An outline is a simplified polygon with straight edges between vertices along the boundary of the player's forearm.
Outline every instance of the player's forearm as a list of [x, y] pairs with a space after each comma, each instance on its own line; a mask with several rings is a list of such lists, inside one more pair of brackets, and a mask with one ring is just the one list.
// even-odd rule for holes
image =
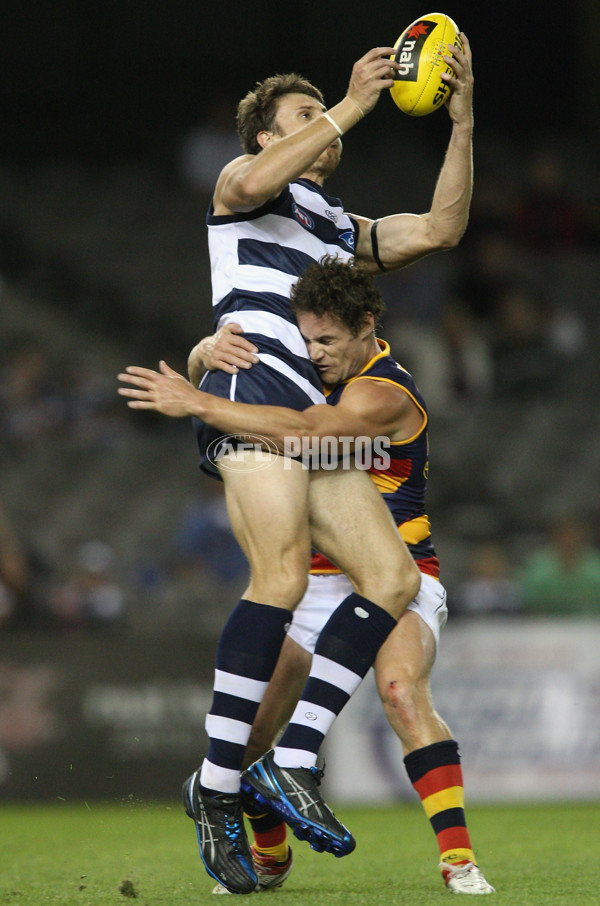
[[201, 379], [206, 371], [206, 367], [203, 362], [199, 351], [200, 343], [190, 352], [187, 365], [188, 369], [188, 377], [191, 384], [196, 388], [199, 386]]
[[[377, 239], [379, 259], [387, 271], [403, 267], [431, 253], [455, 247], [460, 240], [467, 226], [472, 192], [473, 173], [472, 154], [472, 126], [456, 124], [453, 129], [444, 164], [438, 177], [430, 211], [424, 215], [408, 214], [390, 215], [379, 220], [377, 226]], [[372, 241], [369, 229], [361, 228], [360, 246], [357, 256], [372, 262]]]
[[[252, 206], [260, 204], [280, 193], [284, 187], [307, 171], [327, 147], [339, 137], [339, 133], [335, 126], [325, 116], [320, 116], [304, 128], [265, 147], [246, 168], [240, 170], [236, 177], [239, 181], [238, 190]], [[345, 133], [362, 118], [360, 110], [350, 98], [346, 97], [328, 112], [341, 131]]]
[[282, 450], [284, 445], [284, 438], [302, 436], [310, 429], [311, 421], [302, 411], [268, 405], [258, 405], [235, 402], [200, 392], [195, 411], [190, 413], [215, 428], [229, 434], [258, 434], [271, 440]]
[[437, 248], [442, 249], [456, 246], [465, 232], [468, 222], [473, 183], [473, 164], [472, 141], [473, 126], [471, 118], [468, 122], [454, 123], [444, 162], [438, 178], [428, 219], [428, 229]]
[[354, 418], [346, 411], [343, 416], [334, 407], [323, 404], [311, 406], [302, 411], [295, 410], [283, 407], [237, 403], [207, 394], [202, 393], [199, 409], [194, 414], [210, 425], [225, 433], [238, 434], [258, 434], [274, 442], [280, 450], [289, 450], [296, 439], [309, 438], [313, 440], [319, 440], [325, 437], [356, 437], [373, 436], [381, 432], [375, 429], [363, 418]]

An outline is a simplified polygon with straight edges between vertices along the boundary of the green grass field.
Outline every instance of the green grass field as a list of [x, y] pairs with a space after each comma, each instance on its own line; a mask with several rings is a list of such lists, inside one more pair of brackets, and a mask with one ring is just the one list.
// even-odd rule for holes
[[[129, 902], [147, 906], [179, 906], [215, 902], [211, 892], [213, 886], [198, 856], [193, 825], [179, 805], [137, 803], [105, 804], [61, 802], [46, 806], [0, 805], [0, 905], [8, 906], [107, 906]], [[597, 906], [600, 901], [600, 804], [555, 806], [520, 806], [470, 807], [468, 813], [471, 836], [480, 866], [497, 891], [493, 902], [522, 906], [549, 904]], [[295, 870], [282, 889], [261, 895], [292, 906], [408, 906], [451, 902], [438, 874], [436, 841], [419, 804], [388, 808], [338, 809], [339, 817], [351, 828], [357, 839], [357, 850], [343, 860], [312, 852], [306, 843], [295, 842]]]

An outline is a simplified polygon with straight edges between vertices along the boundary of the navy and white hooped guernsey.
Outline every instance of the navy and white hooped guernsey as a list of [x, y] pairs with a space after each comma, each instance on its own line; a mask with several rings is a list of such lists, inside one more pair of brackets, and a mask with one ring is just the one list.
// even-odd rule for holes
[[[353, 258], [358, 227], [356, 221], [344, 212], [340, 199], [326, 195], [321, 186], [307, 179], [300, 179], [287, 186], [277, 198], [246, 214], [214, 216], [212, 204], [207, 216], [213, 299], [213, 326], [215, 331], [231, 321], [240, 324], [246, 337], [258, 348], [259, 363], [233, 376], [219, 371], [206, 373], [201, 384], [203, 390], [233, 400], [249, 403], [279, 405], [302, 410], [313, 404], [325, 402], [320, 379], [310, 360], [289, 302], [291, 288], [308, 266], [326, 255], [335, 255], [344, 260]], [[214, 454], [214, 442], [222, 433], [198, 422], [196, 428], [203, 468], [214, 474], [214, 468], [206, 456], [208, 446]]]

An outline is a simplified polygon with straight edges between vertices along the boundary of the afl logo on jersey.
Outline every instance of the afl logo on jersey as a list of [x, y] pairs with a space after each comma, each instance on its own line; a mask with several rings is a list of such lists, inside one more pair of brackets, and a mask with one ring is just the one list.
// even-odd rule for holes
[[314, 222], [310, 216], [306, 211], [302, 209], [295, 203], [292, 206], [292, 210], [294, 215], [301, 225], [310, 230], [314, 230]]
[[341, 233], [340, 232], [339, 239], [345, 243], [353, 252], [355, 247], [355, 236], [353, 230], [349, 230]]

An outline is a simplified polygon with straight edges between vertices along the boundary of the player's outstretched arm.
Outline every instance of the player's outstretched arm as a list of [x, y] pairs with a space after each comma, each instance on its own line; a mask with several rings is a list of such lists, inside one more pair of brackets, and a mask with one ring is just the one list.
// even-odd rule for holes
[[233, 161], [225, 167], [218, 181], [215, 193], [215, 206], [221, 205], [228, 210], [242, 212], [255, 208], [278, 195], [284, 187], [307, 171], [327, 147], [356, 124], [374, 107], [383, 90], [393, 84], [392, 74], [400, 65], [388, 58], [395, 53], [393, 47], [377, 47], [370, 50], [354, 64], [347, 93], [341, 101], [325, 113], [325, 109], [317, 100], [302, 112], [303, 121], [298, 130], [284, 136], [273, 133], [258, 133], [262, 149], [258, 155], [246, 155]]
[[[282, 450], [286, 449], [290, 438], [357, 437], [378, 437], [397, 432], [399, 423], [414, 408], [406, 393], [393, 385], [367, 380], [357, 381], [346, 390], [343, 400], [335, 407], [324, 404], [309, 407], [303, 411], [268, 405], [253, 405], [235, 402], [196, 390], [189, 381], [168, 366], [165, 362], [161, 362], [159, 372], [137, 366], [128, 366], [125, 373], [118, 374], [118, 379], [127, 386], [119, 387], [118, 394], [128, 398], [128, 406], [133, 409], [152, 410], [171, 417], [193, 416], [226, 433], [243, 435], [256, 433], [269, 438]], [[408, 434], [415, 433], [412, 427]]]
[[450, 55], [443, 56], [446, 62], [451, 63], [456, 75], [443, 73], [442, 77], [451, 85], [452, 91], [447, 106], [452, 122], [452, 131], [444, 162], [438, 177], [429, 212], [421, 215], [411, 214], [390, 215], [377, 221], [375, 237], [372, 233], [373, 221], [359, 217], [360, 231], [357, 246], [356, 257], [365, 263], [372, 273], [401, 268], [430, 253], [455, 247], [459, 242], [467, 226], [472, 193], [473, 175], [472, 143], [473, 129], [473, 78], [471, 49], [465, 34], [461, 32], [462, 50], [456, 45], [449, 45]]

